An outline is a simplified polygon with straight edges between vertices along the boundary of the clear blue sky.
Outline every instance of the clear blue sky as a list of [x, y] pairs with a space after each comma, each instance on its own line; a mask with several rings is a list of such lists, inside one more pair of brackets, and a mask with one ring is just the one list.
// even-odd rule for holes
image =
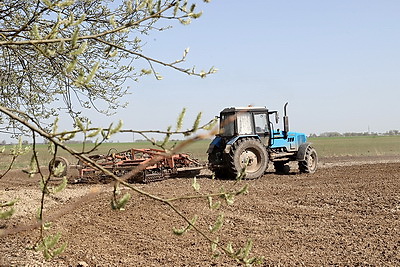
[[291, 130], [310, 134], [330, 131], [347, 132], [383, 132], [400, 127], [400, 1], [390, 0], [375, 1], [369, 0], [337, 0], [333, 1], [307, 0], [268, 1], [213, 0], [208, 4], [201, 4], [200, 9], [204, 11], [203, 16], [188, 26], [174, 24], [173, 29], [149, 36], [144, 51], [147, 55], [171, 62], [181, 57], [184, 48], [191, 47], [186, 66], [196, 65], [199, 70], [214, 66], [219, 69], [218, 73], [203, 79], [192, 77], [160, 67], [156, 68], [165, 79], [159, 82], [148, 76], [137, 83], [130, 84], [132, 94], [125, 99], [130, 103], [128, 107], [109, 119], [109, 121], [123, 119], [125, 128], [142, 130], [149, 129], [165, 130], [168, 125], [174, 125], [178, 114], [183, 107], [188, 108], [186, 128], [190, 127], [198, 112], [202, 111], [204, 123], [211, 119], [225, 107], [255, 105], [281, 111], [285, 102], [289, 102], [288, 108]]

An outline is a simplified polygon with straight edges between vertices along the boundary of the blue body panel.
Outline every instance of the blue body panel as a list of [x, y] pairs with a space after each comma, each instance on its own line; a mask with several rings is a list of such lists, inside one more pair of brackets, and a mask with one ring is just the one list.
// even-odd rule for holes
[[288, 132], [286, 140], [285, 138], [284, 140], [282, 132], [274, 132], [274, 138], [272, 138], [271, 143], [271, 148], [279, 148], [284, 147], [286, 148], [288, 152], [293, 152], [298, 150], [301, 144], [307, 142], [306, 134], [302, 133], [292, 132]]
[[[275, 131], [271, 140], [271, 148], [286, 148], [286, 151], [291, 152], [295, 152], [299, 150], [300, 145], [307, 142], [307, 136], [303, 133], [292, 132], [288, 132], [286, 140], [282, 137], [284, 137], [283, 133], [279, 131], [279, 132]], [[229, 140], [225, 145], [230, 145], [234, 144], [237, 140], [241, 138], [248, 137], [259, 138], [259, 135], [239, 135], [241, 136], [236, 136]], [[210, 144], [210, 148], [223, 146], [222, 142], [223, 138], [217, 135]]]

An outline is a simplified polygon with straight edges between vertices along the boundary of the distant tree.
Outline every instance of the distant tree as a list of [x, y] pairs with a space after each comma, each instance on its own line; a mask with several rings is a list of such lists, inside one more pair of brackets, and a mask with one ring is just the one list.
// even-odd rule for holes
[[337, 137], [342, 136], [342, 134], [338, 132], [323, 132], [325, 133], [321, 133], [320, 136], [321, 137]]
[[388, 135], [399, 135], [400, 133], [400, 131], [398, 130], [390, 130], [385, 133]]

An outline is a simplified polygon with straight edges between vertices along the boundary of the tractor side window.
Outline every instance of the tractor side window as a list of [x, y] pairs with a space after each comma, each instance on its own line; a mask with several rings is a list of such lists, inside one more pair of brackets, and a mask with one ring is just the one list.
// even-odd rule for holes
[[251, 113], [247, 113], [243, 112], [244, 113], [238, 113], [237, 116], [237, 120], [238, 134], [242, 135], [251, 134], [253, 133], [252, 126], [252, 124]]
[[234, 134], [234, 114], [222, 114], [221, 116], [220, 127], [220, 131], [221, 135], [226, 136], [233, 136]]
[[259, 134], [264, 134], [268, 132], [268, 124], [267, 115], [265, 114], [255, 114], [254, 117], [256, 133]]

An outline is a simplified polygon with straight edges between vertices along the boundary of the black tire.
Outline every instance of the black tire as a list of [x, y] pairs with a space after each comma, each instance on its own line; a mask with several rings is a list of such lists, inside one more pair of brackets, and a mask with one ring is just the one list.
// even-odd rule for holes
[[236, 178], [238, 174], [245, 168], [244, 177], [242, 178], [249, 179], [253, 179], [261, 177], [264, 173], [268, 165], [268, 157], [266, 149], [259, 140], [243, 138], [245, 139], [240, 139], [232, 146], [231, 150], [227, 156], [228, 170], [232, 178]]
[[300, 172], [303, 173], [314, 173], [317, 169], [318, 161], [318, 157], [316, 151], [313, 147], [309, 146], [308, 146], [306, 150], [305, 156], [305, 160], [303, 161], [299, 161], [298, 163]]
[[[52, 159], [49, 163], [49, 169], [50, 173], [56, 177], [62, 177], [66, 176], [68, 172], [69, 164], [67, 159], [63, 157], [56, 157], [54, 162], [54, 164]], [[63, 172], [57, 175], [54, 175], [53, 168], [56, 168], [59, 164], [63, 164], [64, 165], [64, 169]]]
[[278, 174], [289, 174], [290, 172], [290, 168], [287, 164], [287, 162], [283, 161], [276, 161], [278, 162], [274, 162], [275, 173], [276, 172]]
[[222, 157], [223, 151], [219, 149], [215, 149], [210, 153], [208, 155], [208, 160], [210, 167], [210, 168], [214, 173], [216, 178], [221, 179], [229, 179], [231, 178], [229, 173], [227, 170], [227, 168], [219, 167], [213, 167], [216, 166], [221, 166], [225, 165]]

